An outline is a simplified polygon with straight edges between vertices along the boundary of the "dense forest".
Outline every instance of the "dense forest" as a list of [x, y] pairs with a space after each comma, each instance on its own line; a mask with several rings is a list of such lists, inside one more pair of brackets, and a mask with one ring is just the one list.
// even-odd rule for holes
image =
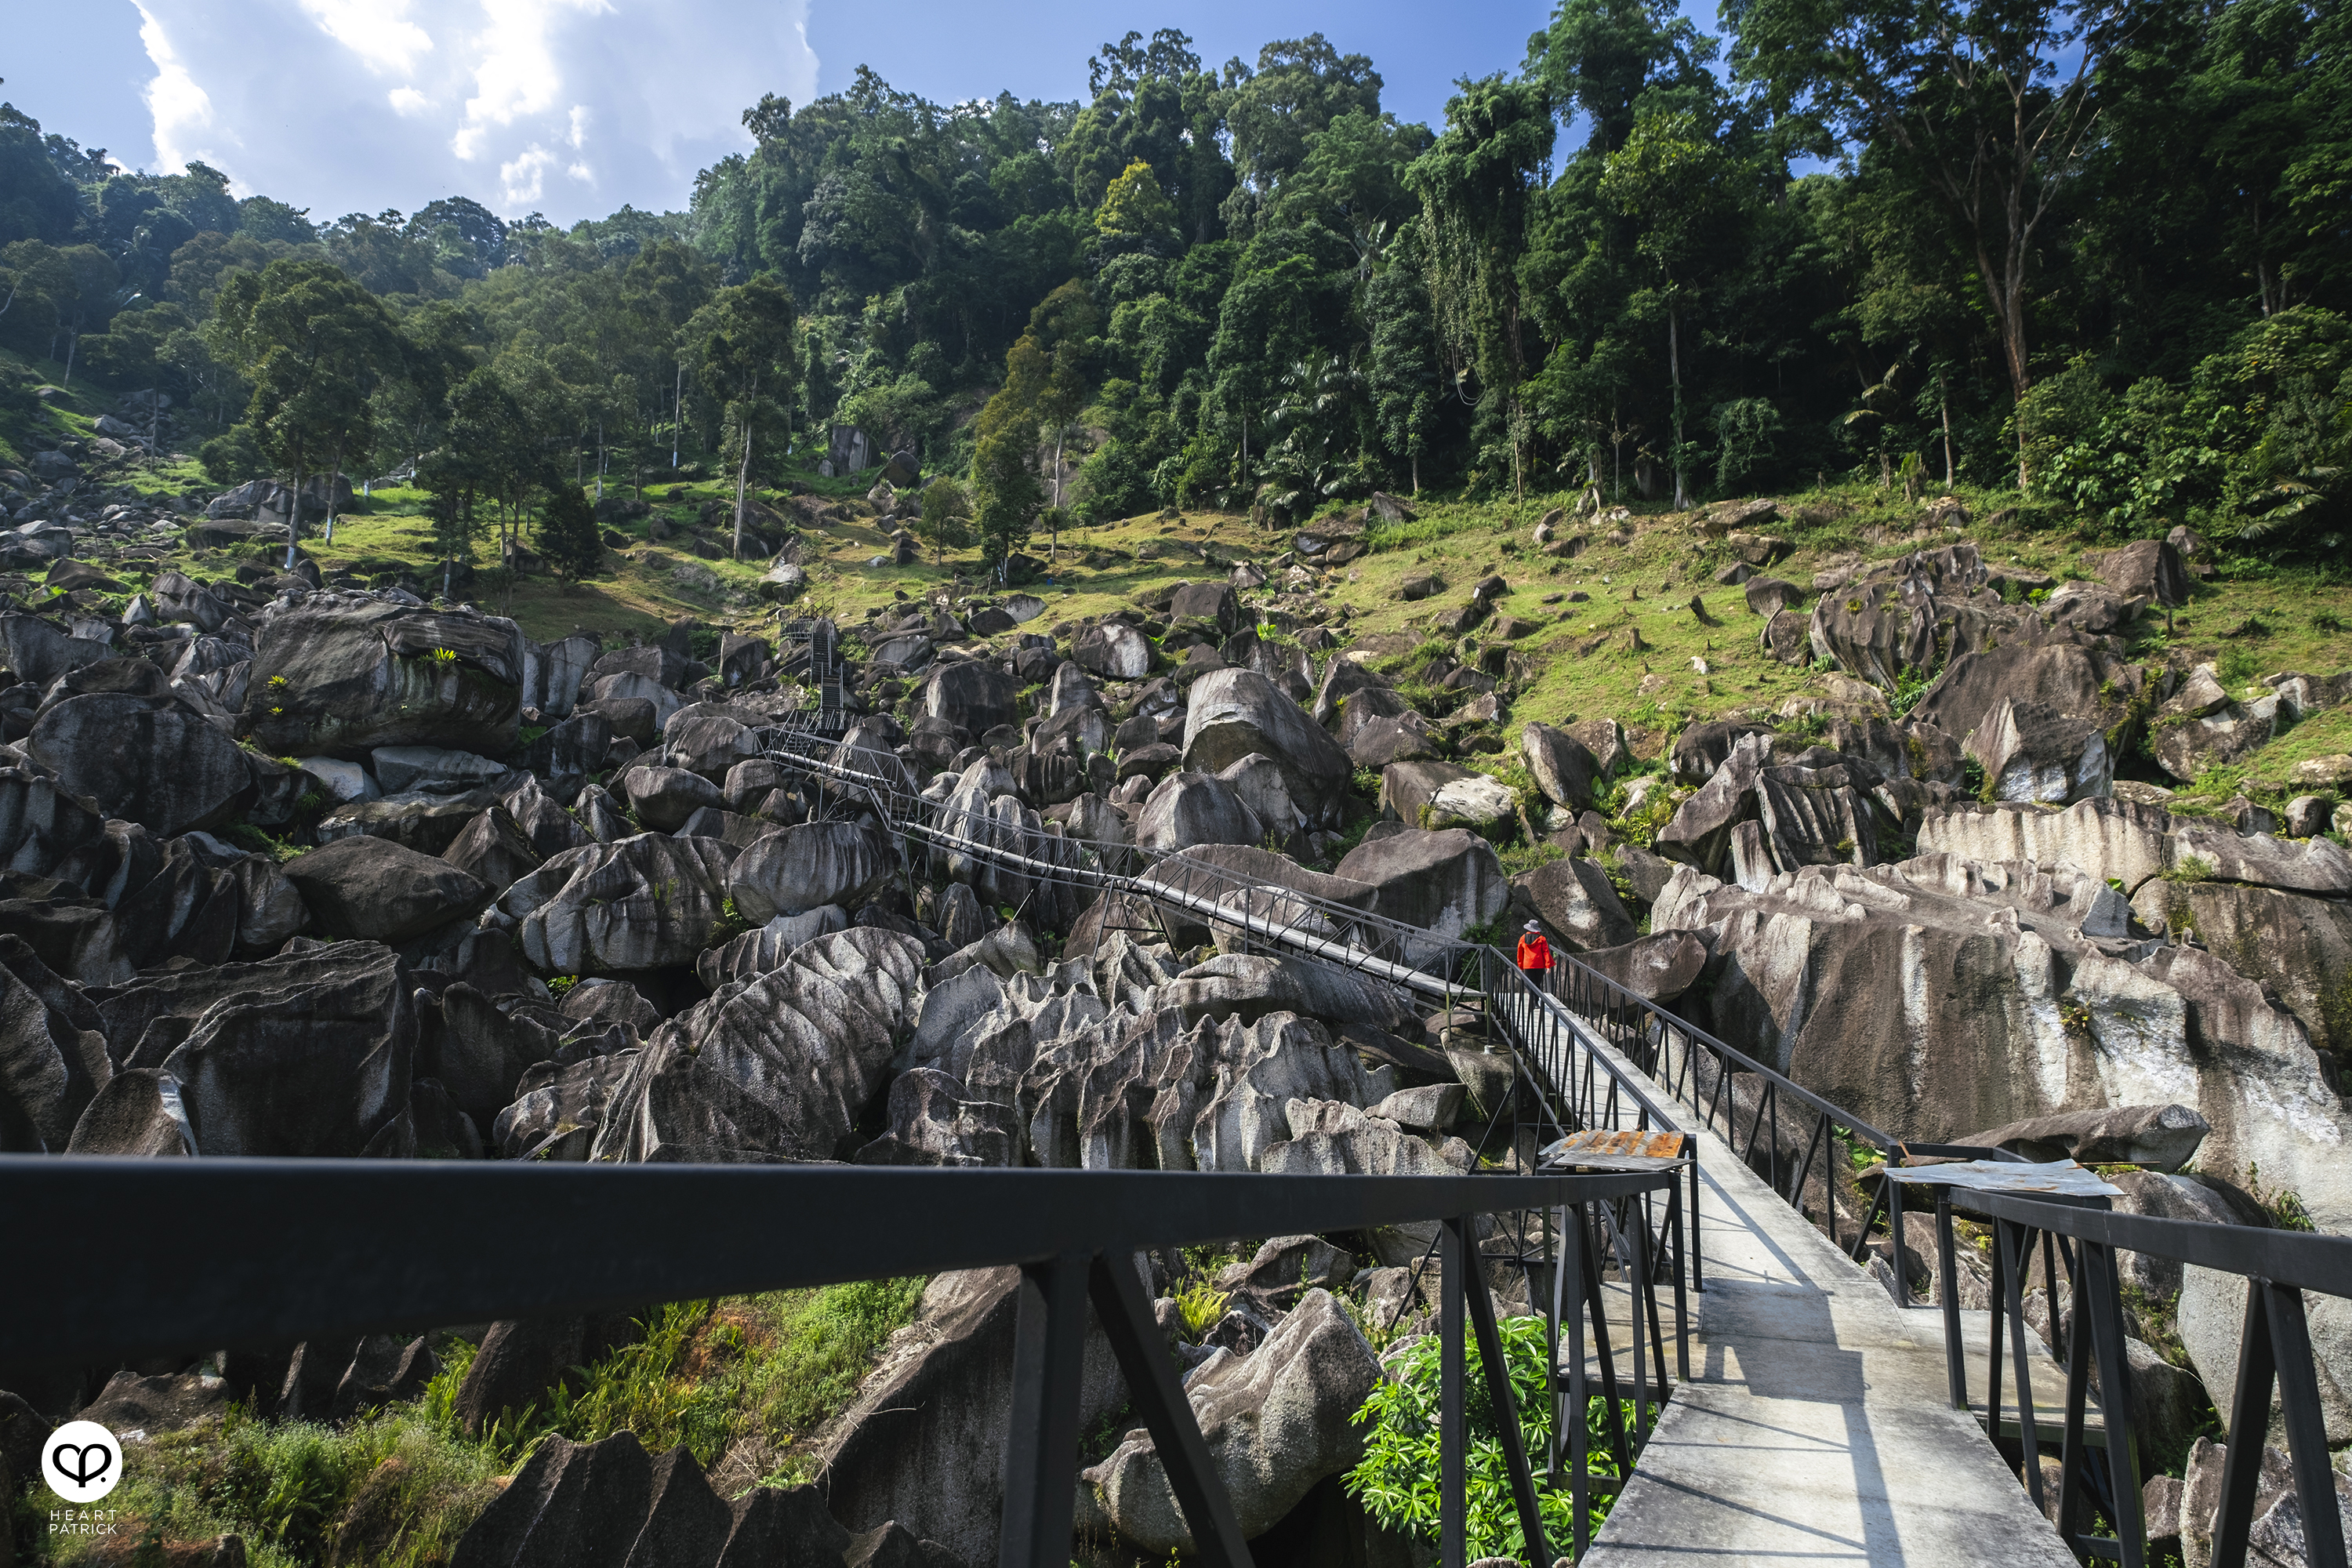
[[1061, 516], [1106, 520], [1163, 506], [1255, 510], [1275, 524], [1380, 489], [1692, 502], [1845, 476], [1905, 489], [2012, 485], [2128, 534], [2189, 522], [2270, 553], [2340, 550], [2352, 420], [2352, 56], [2338, 0], [2097, 0], [2063, 9], [1974, 0], [1742, 0], [1724, 6], [1725, 44], [1645, 0], [1565, 0], [1518, 69], [1462, 83], [1434, 130], [1385, 113], [1375, 62], [1310, 36], [1211, 68], [1173, 28], [1107, 44], [1087, 62], [1087, 102], [923, 101], [862, 67], [850, 89], [799, 108], [772, 95], [742, 115], [756, 145], [700, 173], [684, 212], [622, 212], [562, 231], [537, 216], [509, 223], [466, 197], [320, 223], [208, 167], [142, 175], [0, 107], [0, 345], [173, 395], [195, 420], [211, 479], [415, 470], [455, 533], [521, 527], [562, 489], [626, 482], [685, 460], [757, 486], [813, 468], [827, 425], [849, 425], [962, 482], [992, 559]]

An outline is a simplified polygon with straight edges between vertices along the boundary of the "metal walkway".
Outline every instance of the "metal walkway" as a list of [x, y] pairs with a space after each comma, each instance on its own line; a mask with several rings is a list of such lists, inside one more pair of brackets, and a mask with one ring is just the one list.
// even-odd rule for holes
[[[2074, 1562], [1969, 1413], [1949, 1408], [1939, 1315], [1904, 1310], [1696, 1119], [1669, 1101], [1653, 1106], [1651, 1118], [1699, 1141], [1697, 1223], [1705, 1269], [1689, 1379], [1677, 1387], [1584, 1563], [1607, 1568], [1634, 1564], [1866, 1563], [2056, 1567]], [[1563, 1052], [1591, 1053], [1631, 1076], [1633, 1068], [1587, 1032], [1520, 1003], [1514, 1024], [1555, 1037]], [[1962, 1314], [1971, 1350], [1980, 1355], [1990, 1332], [1989, 1313]], [[2056, 1398], [2060, 1371], [2044, 1358], [2036, 1367], [2037, 1392]]]
[[[1425, 995], [1477, 1004], [1511, 1045], [1543, 1138], [1588, 1127], [1644, 1127], [1689, 1132], [1698, 1153], [1687, 1202], [1697, 1216], [1688, 1281], [1702, 1288], [1691, 1368], [1649, 1432], [1637, 1466], [1583, 1562], [1612, 1567], [1638, 1561], [1692, 1564], [1852, 1563], [2056, 1568], [2074, 1561], [1970, 1412], [1951, 1408], [1940, 1314], [1899, 1309], [1878, 1281], [1790, 1205], [1806, 1187], [1806, 1168], [1759, 1178], [1741, 1155], [1736, 1111], [1717, 1136], [1716, 1104], [1699, 1110], [1695, 1065], [1703, 1043], [1722, 1072], [1759, 1072], [1792, 1103], [1815, 1098], [1717, 1043], [1648, 1012], [1649, 1058], [1637, 1066], [1604, 1041], [1624, 1037], [1624, 1003], [1541, 994], [1501, 955], [1195, 860], [1008, 826], [982, 811], [921, 795], [895, 754], [835, 740], [826, 724], [785, 734], [771, 758], [840, 790], [843, 805], [872, 813], [908, 856], [917, 845], [1205, 918], [1265, 950], [1372, 974]], [[2063, 1397], [2063, 1375], [2043, 1355], [2032, 1369], [2037, 1407]], [[1990, 1342], [1990, 1314], [1963, 1312], [1963, 1337], [1974, 1357]], [[1843, 1133], [1893, 1153], [1894, 1141], [1838, 1112]], [[1609, 1337], [1633, 1357], [1629, 1288]], [[1783, 1102], [1757, 1120], [1774, 1137]], [[1758, 1125], [1749, 1126], [1746, 1154], [1758, 1157]], [[1823, 1131], [1836, 1108], [1818, 1104]]]

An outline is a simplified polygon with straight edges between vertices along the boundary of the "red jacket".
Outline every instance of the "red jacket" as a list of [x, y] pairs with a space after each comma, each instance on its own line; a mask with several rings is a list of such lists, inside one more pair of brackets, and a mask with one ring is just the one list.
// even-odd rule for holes
[[1522, 935], [1517, 950], [1517, 964], [1524, 971], [1547, 970], [1552, 966], [1552, 955], [1546, 938], [1539, 932], [1528, 932]]

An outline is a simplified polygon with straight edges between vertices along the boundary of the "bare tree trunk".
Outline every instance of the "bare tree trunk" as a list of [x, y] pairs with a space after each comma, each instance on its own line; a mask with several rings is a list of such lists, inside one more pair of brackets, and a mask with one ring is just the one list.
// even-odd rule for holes
[[1941, 416], [1946, 469], [1944, 482], [1948, 492], [1956, 480], [1948, 389], [1939, 376], [1939, 406]]
[[304, 475], [300, 454], [298, 448], [291, 464], [292, 480], [289, 496], [289, 531], [284, 570], [291, 572], [295, 564], [299, 534], [299, 501]]
[[739, 561], [742, 559], [745, 514], [745, 500], [748, 484], [748, 467], [752, 447], [753, 433], [751, 403], [756, 398], [757, 375], [752, 376], [750, 394], [745, 403], [743, 442], [735, 509], [733, 538], [733, 556]]
[[[336, 445], [325, 481], [326, 510], [324, 531], [324, 542], [331, 543], [335, 521], [334, 496], [334, 484], [339, 474], [344, 442], [340, 438]], [[299, 516], [299, 494], [296, 498], [296, 509]]]
[[75, 357], [78, 348], [79, 331], [78, 325], [70, 334], [68, 340], [68, 352], [65, 364], [62, 384], [69, 387]]
[[1684, 464], [1685, 449], [1684, 410], [1679, 366], [1678, 325], [1678, 310], [1670, 305], [1669, 315], [1670, 335], [1670, 369], [1673, 391], [1675, 454], [1674, 460], [1675, 494], [1674, 505], [1678, 510], [1687, 509], [1690, 502]]

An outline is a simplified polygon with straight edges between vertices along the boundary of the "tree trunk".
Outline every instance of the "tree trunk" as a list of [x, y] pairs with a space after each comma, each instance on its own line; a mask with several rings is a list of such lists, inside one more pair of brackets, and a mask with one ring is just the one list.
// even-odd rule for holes
[[79, 331], [77, 326], [68, 336], [68, 352], [65, 364], [62, 384], [69, 387], [75, 357], [78, 349]]
[[1673, 393], [1675, 507], [1677, 510], [1686, 509], [1690, 504], [1684, 465], [1684, 409], [1679, 366], [1678, 310], [1670, 305], [1669, 315], [1670, 337], [1670, 371]]
[[597, 425], [597, 442], [599, 453], [599, 468], [595, 484], [595, 500], [600, 502], [604, 498], [604, 480], [606, 460], [606, 452], [603, 422], [600, 416]]
[[[344, 442], [339, 439], [335, 447], [325, 482], [326, 513], [324, 531], [324, 542], [331, 543], [335, 521], [333, 484], [339, 474]], [[296, 500], [296, 511], [299, 516], [299, 495], [298, 490]]]
[[751, 402], [756, 399], [757, 377], [754, 374], [745, 405], [743, 442], [735, 509], [733, 538], [733, 557], [739, 561], [742, 559], [745, 514], [745, 500], [748, 483], [748, 467], [753, 440]]
[[291, 465], [292, 479], [289, 494], [289, 534], [284, 570], [291, 573], [296, 562], [296, 552], [299, 544], [299, 499], [304, 476], [301, 456], [298, 447]]
[[682, 361], [678, 363], [674, 387], [673, 441], [672, 467], [674, 470], [679, 467], [679, 447], [682, 430], [682, 377], [683, 370]]
[[1948, 389], [1939, 377], [1939, 408], [1941, 416], [1946, 469], [1944, 482], [1948, 493], [1955, 481], [1955, 467], [1952, 443]]

